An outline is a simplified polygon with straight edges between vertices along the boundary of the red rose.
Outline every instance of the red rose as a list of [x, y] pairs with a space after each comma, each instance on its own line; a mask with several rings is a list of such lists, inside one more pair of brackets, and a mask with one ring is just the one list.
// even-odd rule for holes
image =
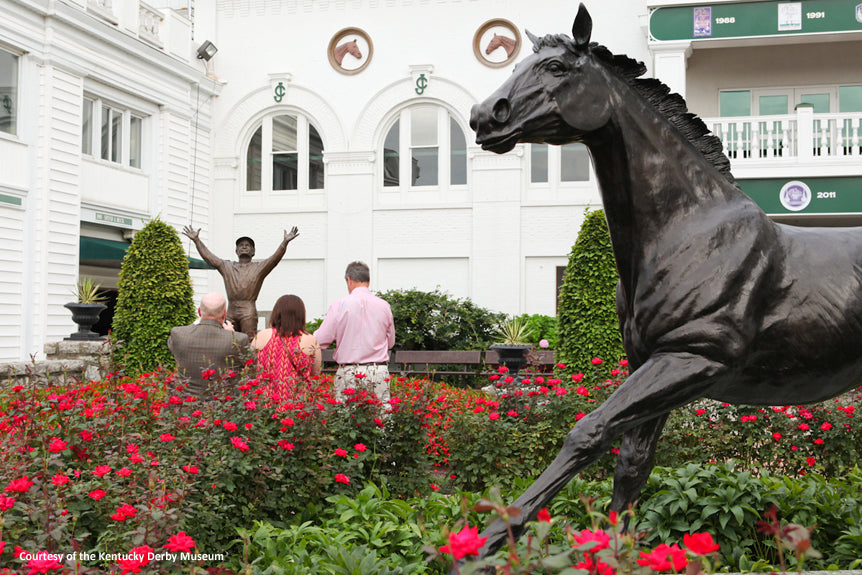
[[691, 535], [685, 534], [683, 536], [683, 544], [693, 555], [705, 556], [719, 550], [720, 546], [714, 542], [710, 533], [705, 532], [703, 533], [696, 533]]
[[469, 555], [478, 556], [478, 552], [485, 543], [488, 537], [479, 537], [478, 532], [478, 527], [471, 528], [466, 525], [459, 533], [450, 533], [448, 539], [449, 544], [439, 548], [441, 552], [450, 554], [457, 560]]

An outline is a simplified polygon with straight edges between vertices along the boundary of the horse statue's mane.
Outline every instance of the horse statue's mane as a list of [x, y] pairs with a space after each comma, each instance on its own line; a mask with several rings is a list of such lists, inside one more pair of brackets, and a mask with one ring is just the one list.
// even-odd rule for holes
[[[696, 115], [688, 111], [685, 101], [679, 94], [671, 92], [669, 87], [657, 79], [639, 77], [646, 73], [646, 65], [625, 55], [614, 54], [605, 46], [593, 42], [589, 44], [590, 52], [609, 66], [619, 77], [623, 79], [648, 101], [683, 134], [690, 143], [731, 183], [736, 183], [730, 169], [730, 162], [723, 152], [723, 147], [720, 139], [713, 135], [703, 121]], [[572, 52], [578, 51], [575, 44], [568, 36], [561, 34], [552, 34], [539, 38], [534, 38], [534, 52], [538, 52], [543, 47], [554, 47], [561, 46]]]

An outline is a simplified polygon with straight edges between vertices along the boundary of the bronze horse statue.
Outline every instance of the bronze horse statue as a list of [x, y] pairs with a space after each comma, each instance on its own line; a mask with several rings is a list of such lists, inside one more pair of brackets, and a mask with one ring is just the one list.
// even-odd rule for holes
[[[573, 24], [573, 37], [550, 35], [540, 39], [528, 33], [535, 52], [516, 66], [512, 76], [485, 101], [473, 107], [470, 123], [483, 149], [505, 154], [519, 142], [559, 144], [582, 141], [590, 150], [598, 179], [619, 276], [617, 307], [623, 341], [632, 372], [622, 386], [597, 409], [579, 421], [569, 432], [557, 458], [513, 504], [523, 512], [511, 522], [516, 535], [579, 472], [608, 451], [615, 436], [623, 436], [615, 472], [611, 509], [620, 512], [636, 501], [652, 469], [657, 442], [669, 412], [702, 397], [737, 404], [782, 405], [822, 401], [861, 384], [862, 372], [862, 230], [851, 228], [800, 228], [775, 223], [736, 185], [720, 143], [697, 117], [687, 112], [684, 100], [656, 79], [642, 79], [644, 65], [590, 41], [592, 21], [582, 3]], [[492, 553], [505, 542], [506, 526], [498, 519], [482, 533], [489, 537], [481, 555]]]

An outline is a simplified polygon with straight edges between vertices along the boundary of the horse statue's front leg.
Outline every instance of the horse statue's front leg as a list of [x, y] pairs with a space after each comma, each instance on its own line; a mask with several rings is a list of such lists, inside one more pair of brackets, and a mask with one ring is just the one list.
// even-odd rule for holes
[[613, 495], [609, 509], [620, 514], [636, 503], [646, 483], [653, 468], [656, 447], [668, 415], [664, 414], [654, 419], [632, 428], [624, 433], [615, 469]]
[[[508, 521], [516, 540], [523, 532], [528, 522], [533, 521], [540, 510], [548, 506], [557, 493], [579, 472], [595, 461], [610, 449], [613, 438], [635, 428], [625, 441], [624, 469], [618, 471], [623, 480], [615, 498], [616, 505], [628, 505], [628, 499], [636, 498], [649, 473], [656, 442], [667, 415], [671, 411], [705, 395], [714, 379], [725, 371], [725, 365], [702, 356], [681, 352], [659, 354], [651, 358], [629, 377], [627, 381], [598, 408], [579, 421], [569, 432], [560, 453], [542, 474], [512, 505], [522, 512]], [[508, 534], [506, 522], [498, 518], [481, 534], [488, 539], [479, 554], [485, 557], [495, 552], [505, 544]], [[649, 456], [637, 455], [638, 446], [647, 448]]]

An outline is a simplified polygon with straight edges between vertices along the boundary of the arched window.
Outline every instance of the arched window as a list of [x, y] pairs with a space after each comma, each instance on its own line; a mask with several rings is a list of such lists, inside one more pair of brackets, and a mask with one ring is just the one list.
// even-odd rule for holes
[[318, 131], [304, 116], [291, 114], [276, 114], [264, 118], [253, 134], [246, 149], [246, 168], [245, 187], [247, 191], [271, 192], [320, 190], [324, 188], [323, 143]]
[[429, 188], [445, 189], [467, 185], [466, 141], [463, 130], [447, 110], [438, 106], [424, 104], [403, 109], [389, 129], [383, 144], [383, 188], [420, 189]]

